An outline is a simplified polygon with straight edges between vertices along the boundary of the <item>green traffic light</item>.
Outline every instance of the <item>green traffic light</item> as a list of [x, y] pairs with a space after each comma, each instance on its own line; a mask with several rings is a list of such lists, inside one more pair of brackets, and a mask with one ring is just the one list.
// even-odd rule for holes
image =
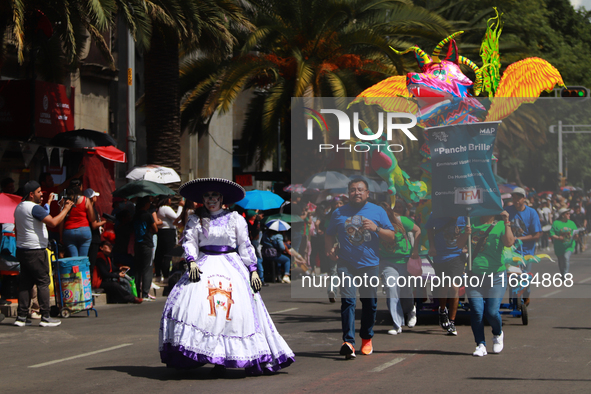
[[578, 94], [581, 98], [582, 97], [584, 96], [584, 92], [583, 91], [579, 91]]

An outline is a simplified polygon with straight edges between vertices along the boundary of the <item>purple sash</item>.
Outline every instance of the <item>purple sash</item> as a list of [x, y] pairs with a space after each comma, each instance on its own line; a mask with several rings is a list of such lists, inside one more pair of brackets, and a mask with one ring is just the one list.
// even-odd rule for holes
[[207, 245], [199, 248], [199, 250], [205, 254], [212, 255], [226, 254], [236, 252], [236, 249], [228, 246], [211, 245]]

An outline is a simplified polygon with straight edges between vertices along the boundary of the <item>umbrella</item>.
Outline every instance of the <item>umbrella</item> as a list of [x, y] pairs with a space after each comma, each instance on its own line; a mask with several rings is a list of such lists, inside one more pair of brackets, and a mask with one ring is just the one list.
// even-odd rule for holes
[[302, 184], [291, 184], [283, 188], [283, 191], [288, 192], [301, 194], [308, 189], [302, 186]]
[[107, 146], [105, 147], [99, 146], [92, 149], [98, 155], [108, 160], [121, 163], [126, 163], [126, 154], [122, 151], [118, 149], [114, 146]]
[[303, 222], [303, 220], [300, 216], [283, 213], [279, 213], [281, 214], [276, 214], [272, 215], [267, 218], [267, 223], [274, 220], [281, 220], [288, 223], [294, 223]]
[[288, 223], [282, 220], [277, 219], [267, 222], [266, 225], [269, 229], [276, 231], [285, 231], [290, 229], [291, 227]]
[[59, 133], [51, 139], [48, 145], [70, 148], [88, 148], [100, 146], [116, 146], [117, 144], [116, 140], [106, 133], [98, 131], [86, 129], [79, 129], [71, 131]]
[[15, 223], [14, 212], [18, 204], [22, 201], [21, 197], [16, 195], [5, 193], [0, 193], [0, 223]]
[[153, 165], [146, 165], [148, 166], [135, 167], [127, 174], [126, 178], [132, 180], [146, 180], [162, 184], [167, 184], [181, 181], [180, 177], [175, 170], [170, 168], [161, 166]]
[[176, 193], [171, 189], [166, 186], [153, 182], [144, 180], [136, 180], [138, 181], [133, 181], [119, 188], [112, 193], [113, 197], [117, 197], [131, 199], [137, 197], [151, 196], [162, 195], [173, 195]]
[[348, 187], [350, 179], [346, 176], [338, 172], [332, 171], [326, 171], [314, 175], [309, 178], [303, 185], [304, 187], [309, 188], [316, 188], [322, 190], [338, 188], [344, 188]]
[[245, 209], [258, 209], [262, 210], [275, 209], [281, 207], [284, 201], [285, 200], [276, 194], [269, 191], [252, 190], [245, 193], [245, 198], [235, 203]]
[[511, 188], [509, 187], [505, 184], [499, 184], [498, 186], [500, 194], [507, 194], [505, 193], [511, 194], [514, 188]]

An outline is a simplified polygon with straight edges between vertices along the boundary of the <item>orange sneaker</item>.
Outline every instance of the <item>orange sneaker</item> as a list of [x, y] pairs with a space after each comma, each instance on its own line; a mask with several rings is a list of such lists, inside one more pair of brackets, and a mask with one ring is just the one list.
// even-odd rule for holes
[[354, 346], [347, 342], [344, 342], [340, 350], [340, 355], [344, 355], [346, 360], [352, 359], [357, 357], [356, 356]]
[[372, 339], [362, 339], [361, 354], [365, 355], [369, 355], [373, 353]]

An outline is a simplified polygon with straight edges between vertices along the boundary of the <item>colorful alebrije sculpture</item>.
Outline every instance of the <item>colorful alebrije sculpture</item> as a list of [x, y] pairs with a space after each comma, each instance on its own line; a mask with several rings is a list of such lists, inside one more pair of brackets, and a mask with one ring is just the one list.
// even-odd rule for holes
[[[464, 32], [457, 32], [447, 37], [437, 45], [430, 56], [418, 47], [413, 46], [402, 52], [393, 49], [395, 53], [402, 55], [414, 51], [421, 72], [409, 72], [406, 76], [397, 76], [391, 77], [363, 91], [351, 105], [358, 102], [363, 102], [368, 105], [378, 105], [384, 110], [390, 112], [408, 112], [416, 114], [419, 127], [428, 127], [501, 120], [515, 111], [522, 103], [534, 103], [541, 92], [552, 90], [555, 85], [565, 86], [559, 73], [549, 62], [539, 58], [528, 58], [510, 65], [500, 78], [499, 37], [503, 27], [497, 11], [496, 17], [489, 19], [480, 52], [484, 67], [479, 68], [474, 62], [458, 54], [455, 38]], [[424, 173], [421, 179], [425, 186], [410, 181], [404, 172], [398, 168], [395, 159], [390, 158], [387, 151], [372, 151], [371, 163], [374, 169], [389, 185], [393, 203], [398, 187], [405, 192], [399, 195], [409, 201], [416, 201], [420, 199], [430, 199], [431, 187], [430, 164], [430, 153], [426, 141], [420, 150], [425, 159], [421, 165]], [[488, 110], [474, 97], [485, 91], [491, 99], [491, 105]], [[475, 74], [475, 83], [462, 73], [460, 68], [462, 64], [471, 68]], [[430, 211], [430, 203], [425, 202], [418, 208], [422, 215], [427, 215]], [[447, 44], [448, 50], [442, 58], [441, 54]], [[372, 131], [366, 128], [368, 135]], [[386, 166], [389, 162], [395, 165]]]

